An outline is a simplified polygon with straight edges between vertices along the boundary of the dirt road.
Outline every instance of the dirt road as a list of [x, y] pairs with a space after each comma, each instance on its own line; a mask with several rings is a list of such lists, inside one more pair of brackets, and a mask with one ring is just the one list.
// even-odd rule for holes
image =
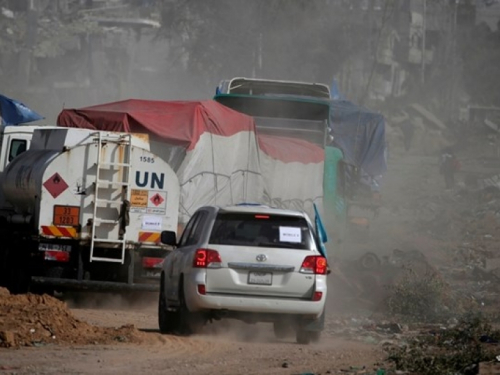
[[133, 323], [140, 331], [141, 344], [133, 344], [124, 342], [111, 345], [45, 345], [38, 347], [11, 349], [0, 349], [0, 374], [149, 374], [299, 374], [303, 373], [326, 374], [336, 374], [343, 370], [352, 370], [346, 373], [356, 373], [351, 366], [358, 368], [365, 366], [371, 370], [383, 357], [383, 351], [376, 345], [342, 339], [335, 336], [334, 332], [327, 330], [320, 343], [306, 346], [296, 344], [293, 338], [281, 341], [276, 340], [273, 336], [271, 325], [249, 325], [224, 322], [209, 326], [204, 334], [188, 337], [182, 337], [158, 334], [156, 316], [156, 307], [154, 301], [147, 305], [128, 307], [118, 306], [117, 300], [106, 297], [107, 303], [98, 308], [74, 308], [70, 311], [79, 319], [90, 324], [105, 327], [118, 327]]

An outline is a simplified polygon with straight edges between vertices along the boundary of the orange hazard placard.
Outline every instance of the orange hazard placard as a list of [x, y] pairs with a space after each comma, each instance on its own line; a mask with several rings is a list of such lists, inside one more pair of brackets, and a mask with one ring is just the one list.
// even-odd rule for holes
[[146, 208], [148, 205], [148, 191], [146, 190], [132, 189], [131, 191], [130, 202], [132, 207], [137, 207]]
[[55, 225], [76, 226], [80, 224], [80, 207], [76, 206], [64, 206], [56, 205], [54, 207], [53, 224]]

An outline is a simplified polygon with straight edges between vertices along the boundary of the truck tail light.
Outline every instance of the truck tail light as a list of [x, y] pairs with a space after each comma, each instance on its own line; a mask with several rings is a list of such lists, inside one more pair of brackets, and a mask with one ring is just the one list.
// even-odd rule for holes
[[300, 271], [302, 273], [325, 275], [326, 275], [328, 266], [327, 265], [327, 261], [325, 257], [321, 256], [307, 256], [304, 260], [301, 266]]
[[142, 260], [142, 264], [143, 268], [148, 269], [157, 269], [162, 267], [163, 265], [163, 258], [148, 257], [143, 257]]
[[44, 252], [44, 259], [50, 261], [65, 262], [69, 262], [70, 258], [70, 253], [65, 251], [53, 251], [49, 250]]
[[197, 249], [194, 255], [193, 262], [193, 268], [219, 268], [223, 265], [219, 254], [216, 250], [208, 249]]

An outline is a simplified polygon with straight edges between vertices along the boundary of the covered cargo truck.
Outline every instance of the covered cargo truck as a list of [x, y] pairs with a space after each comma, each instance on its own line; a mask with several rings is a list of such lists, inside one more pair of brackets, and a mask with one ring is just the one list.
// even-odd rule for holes
[[315, 122], [316, 128], [314, 132], [309, 132], [315, 141], [265, 132], [256, 126], [254, 118], [211, 100], [203, 101], [171, 101], [127, 100], [78, 109], [65, 109], [58, 117], [59, 126], [98, 129], [111, 129], [130, 132], [144, 132], [149, 134], [153, 151], [167, 160], [177, 173], [181, 187], [179, 213], [180, 223], [186, 223], [196, 209], [204, 205], [232, 205], [244, 202], [266, 204], [276, 207], [304, 210], [313, 216], [313, 203], [322, 203], [322, 177], [324, 156], [322, 145], [325, 139], [326, 126], [323, 121]]

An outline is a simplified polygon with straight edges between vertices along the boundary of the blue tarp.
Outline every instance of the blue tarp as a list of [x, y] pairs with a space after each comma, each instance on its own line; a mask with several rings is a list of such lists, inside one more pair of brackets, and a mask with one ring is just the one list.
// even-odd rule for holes
[[0, 94], [0, 125], [16, 125], [39, 120], [44, 118], [34, 111], [30, 109], [22, 103], [4, 96]]
[[327, 253], [326, 248], [324, 245], [328, 240], [327, 232], [324, 226], [319, 213], [316, 203], [313, 204], [315, 216], [314, 222], [315, 220], [315, 227], [316, 233], [320, 242], [320, 249], [319, 249], [322, 255], [326, 258], [327, 258]]
[[331, 99], [326, 99], [304, 96], [277, 94], [255, 95], [225, 94], [217, 94], [215, 100], [238, 111], [243, 112], [251, 116], [262, 117], [287, 117], [297, 119], [323, 120], [329, 115], [329, 125], [331, 129], [331, 133], [334, 137], [334, 146], [340, 148], [344, 154], [344, 160], [348, 163], [362, 169], [365, 174], [374, 177], [382, 175], [387, 170], [385, 154], [386, 147], [385, 138], [385, 121], [383, 116], [344, 99], [338, 88], [335, 79], [332, 83]]
[[334, 138], [333, 143], [342, 150], [344, 154], [344, 160], [348, 163], [360, 168], [367, 174], [373, 177], [383, 174], [387, 169], [386, 159], [385, 122], [384, 117], [380, 114], [371, 111], [346, 100], [336, 100], [332, 99], [330, 102], [330, 126], [332, 134]]
[[340, 93], [338, 86], [337, 80], [335, 79], [333, 79], [332, 84], [330, 88], [330, 95], [331, 99], [338, 100], [343, 100], [345, 99]]

